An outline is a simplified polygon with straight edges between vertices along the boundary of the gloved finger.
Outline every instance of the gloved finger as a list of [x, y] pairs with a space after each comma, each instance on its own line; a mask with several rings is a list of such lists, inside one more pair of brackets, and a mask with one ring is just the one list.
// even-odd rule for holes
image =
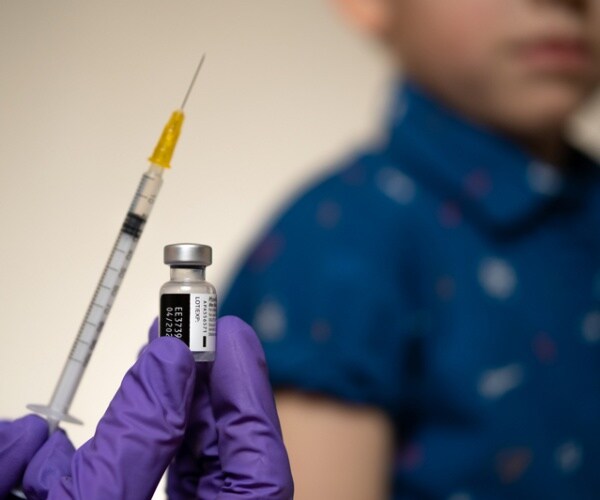
[[50, 490], [57, 486], [60, 481], [70, 476], [71, 472], [71, 461], [75, 452], [75, 448], [69, 440], [62, 429], [58, 429], [49, 438], [35, 455], [28, 466], [23, 479], [23, 490], [29, 500], [45, 500]]
[[209, 393], [217, 430], [219, 455], [224, 478], [219, 499], [255, 498], [268, 499], [287, 499], [293, 497], [293, 482], [270, 384], [268, 378], [264, 353], [256, 335], [249, 325], [236, 317], [228, 316], [218, 321], [217, 355], [209, 376]]
[[217, 354], [215, 363], [199, 363], [194, 401], [185, 441], [169, 470], [168, 490], [169, 498], [174, 500], [194, 498], [208, 499], [249, 497], [254, 498], [291, 498], [293, 494], [293, 483], [269, 384], [263, 352], [255, 334], [249, 326], [237, 318], [227, 317], [219, 320], [217, 326]]
[[125, 376], [120, 387], [98, 425], [94, 436], [74, 453], [70, 466], [70, 480], [63, 480], [50, 490], [50, 497], [93, 500], [111, 498], [144, 499], [151, 497], [165, 469], [174, 456], [181, 443], [187, 422], [195, 379], [195, 365], [189, 349], [179, 340], [172, 338], [160, 338], [152, 342], [141, 354], [138, 360]]
[[[223, 481], [218, 453], [216, 427], [208, 394], [208, 372], [211, 364], [203, 363], [197, 363], [197, 370], [198, 375], [195, 386], [190, 419], [183, 442], [169, 468], [167, 486], [168, 497], [172, 500], [194, 498], [216, 498]], [[148, 332], [150, 342], [158, 336], [158, 318], [155, 318]]]
[[7, 496], [11, 489], [20, 485], [24, 473], [29, 462], [48, 437], [48, 425], [45, 420], [35, 415], [29, 415], [16, 420], [0, 422], [0, 498]]
[[198, 375], [194, 392], [194, 399], [190, 413], [190, 420], [183, 443], [168, 471], [167, 490], [169, 499], [175, 500], [195, 498], [204, 499], [216, 499], [223, 483], [223, 475], [220, 464], [216, 424], [212, 411], [208, 390], [208, 374], [211, 367], [206, 363], [197, 363]]

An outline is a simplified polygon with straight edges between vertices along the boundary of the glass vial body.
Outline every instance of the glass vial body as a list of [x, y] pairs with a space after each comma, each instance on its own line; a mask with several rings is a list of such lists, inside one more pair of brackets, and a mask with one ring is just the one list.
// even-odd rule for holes
[[160, 304], [159, 335], [176, 337], [186, 343], [192, 352], [195, 361], [204, 362], [214, 361], [216, 348], [216, 320], [217, 298], [215, 286], [205, 280], [205, 269], [211, 262], [211, 248], [204, 245], [184, 244], [165, 246], [165, 263], [171, 266], [171, 279], [160, 288]]

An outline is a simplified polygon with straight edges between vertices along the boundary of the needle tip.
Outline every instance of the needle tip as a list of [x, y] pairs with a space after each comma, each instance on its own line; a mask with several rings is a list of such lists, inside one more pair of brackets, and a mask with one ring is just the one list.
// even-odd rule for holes
[[183, 110], [186, 104], [192, 90], [194, 86], [198, 75], [201, 69], [205, 59], [206, 55], [206, 53], [204, 53], [201, 58], [197, 66], [195, 71], [191, 82], [188, 88], [184, 98], [181, 106], [180, 109]]

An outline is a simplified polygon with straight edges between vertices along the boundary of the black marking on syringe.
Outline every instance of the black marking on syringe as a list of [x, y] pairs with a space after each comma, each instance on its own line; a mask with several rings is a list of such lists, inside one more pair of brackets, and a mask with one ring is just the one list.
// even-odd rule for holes
[[74, 356], [81, 344], [83, 344], [90, 347], [89, 352], [90, 350], [90, 352], [86, 354], [86, 358], [90, 359], [89, 358], [89, 354], [91, 354], [91, 349], [92, 351], [96, 343], [91, 343], [80, 339], [78, 338], [74, 344], [72, 346], [71, 350], [69, 354], [69, 358], [74, 359], [77, 361], [83, 361], [84, 365], [87, 361], [85, 359], [83, 360], [79, 360], [75, 358], [74, 357]]
[[127, 215], [122, 227], [122, 232], [130, 235], [137, 240], [140, 236], [145, 223], [145, 219], [136, 214], [129, 212]]

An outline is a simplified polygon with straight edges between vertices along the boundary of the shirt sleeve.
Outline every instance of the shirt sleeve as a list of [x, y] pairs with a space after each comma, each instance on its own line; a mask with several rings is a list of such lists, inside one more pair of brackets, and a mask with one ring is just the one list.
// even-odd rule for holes
[[222, 306], [221, 313], [237, 315], [252, 325], [262, 341], [274, 388], [291, 388], [328, 395], [348, 402], [378, 406], [393, 414], [397, 413], [408, 393], [412, 316], [406, 277], [398, 264], [397, 243], [385, 229], [394, 219], [385, 207], [356, 187], [354, 194], [336, 178], [302, 196], [264, 235], [245, 261], [234, 280]]

